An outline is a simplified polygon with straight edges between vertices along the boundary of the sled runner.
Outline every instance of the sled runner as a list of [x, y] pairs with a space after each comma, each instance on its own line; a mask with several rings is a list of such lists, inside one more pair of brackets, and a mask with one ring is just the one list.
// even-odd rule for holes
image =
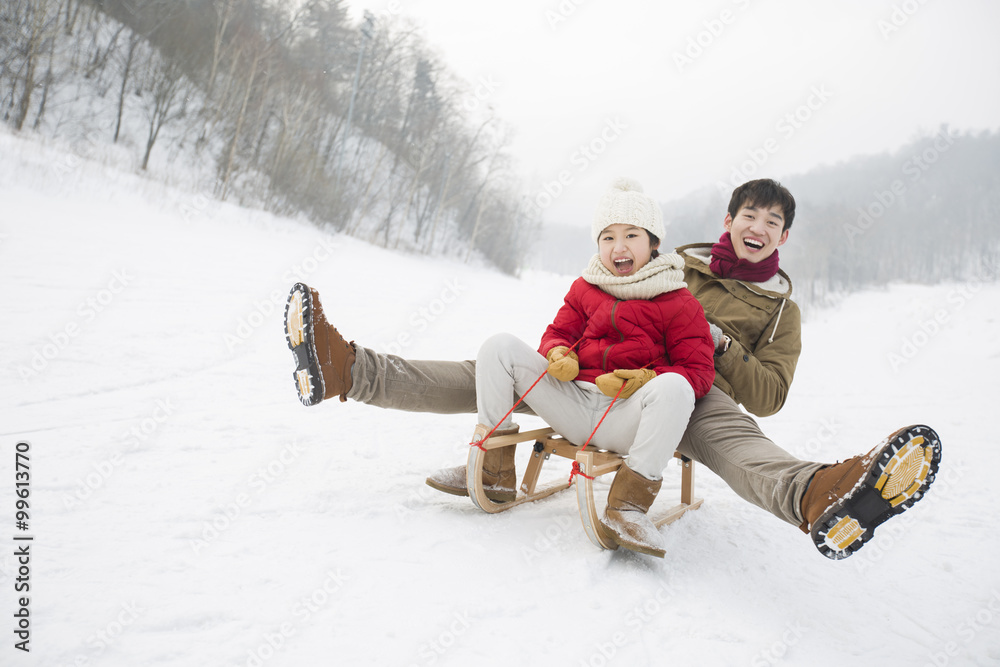
[[[532, 502], [569, 488], [570, 484], [560, 481], [541, 488], [536, 488], [542, 465], [552, 454], [574, 461], [571, 483], [575, 485], [578, 507], [585, 532], [594, 544], [605, 549], [617, 549], [618, 545], [604, 532], [599, 520], [593, 485], [594, 479], [604, 474], [616, 472], [624, 460], [619, 454], [589, 446], [582, 449], [561, 437], [549, 427], [525, 432], [491, 437], [479, 446], [470, 446], [467, 469], [467, 487], [474, 504], [485, 512], [498, 513], [527, 502]], [[532, 440], [536, 443], [515, 500], [498, 504], [488, 498], [482, 480], [483, 464], [487, 450]], [[674, 455], [682, 461], [682, 478], [680, 503], [650, 517], [657, 527], [673, 522], [686, 512], [700, 507], [704, 499], [694, 498], [694, 462], [678, 453]]]

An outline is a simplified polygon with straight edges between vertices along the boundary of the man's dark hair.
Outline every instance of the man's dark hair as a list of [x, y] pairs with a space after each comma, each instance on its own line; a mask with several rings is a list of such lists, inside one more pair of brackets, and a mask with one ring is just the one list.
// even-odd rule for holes
[[729, 204], [728, 211], [731, 218], [735, 218], [738, 212], [744, 207], [767, 208], [777, 205], [782, 209], [784, 221], [783, 231], [788, 230], [792, 225], [795, 214], [795, 201], [789, 190], [773, 179], [759, 179], [746, 182], [734, 190]]

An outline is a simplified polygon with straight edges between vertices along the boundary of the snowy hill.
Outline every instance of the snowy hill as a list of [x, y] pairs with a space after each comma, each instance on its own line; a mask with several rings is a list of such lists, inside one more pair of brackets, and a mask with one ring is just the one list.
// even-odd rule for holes
[[[945, 443], [941, 474], [928, 496], [852, 559], [836, 563], [821, 557], [800, 532], [742, 501], [704, 467], [696, 474], [704, 506], [665, 529], [667, 559], [598, 550], [586, 540], [570, 493], [488, 516], [466, 500], [435, 493], [422, 483], [429, 471], [464, 462], [474, 417], [397, 413], [348, 402], [303, 408], [296, 399], [280, 315], [287, 290], [298, 279], [318, 286], [331, 319], [350, 340], [417, 358], [471, 359], [482, 339], [501, 329], [535, 342], [574, 277], [533, 272], [519, 281], [465, 262], [396, 255], [292, 220], [215, 202], [76, 158], [0, 130], [0, 299], [4, 309], [0, 500], [8, 536], [13, 536], [15, 443], [30, 442], [31, 653], [21, 655], [8, 631], [1, 663], [40, 665], [522, 665], [983, 665], [1000, 663], [1000, 576], [992, 559], [1000, 549], [991, 484], [1000, 459], [989, 418], [998, 396], [991, 379], [1000, 375], [1000, 289], [994, 281], [927, 287], [902, 286], [855, 295], [835, 310], [808, 312], [796, 381], [782, 413], [761, 421], [766, 434], [799, 456], [832, 462], [865, 451], [899, 426], [927, 422]], [[12, 539], [0, 553], [3, 617], [13, 618], [18, 564]], [[552, 480], [568, 476], [567, 462], [549, 462]], [[675, 493], [680, 474], [669, 470], [662, 494]]]

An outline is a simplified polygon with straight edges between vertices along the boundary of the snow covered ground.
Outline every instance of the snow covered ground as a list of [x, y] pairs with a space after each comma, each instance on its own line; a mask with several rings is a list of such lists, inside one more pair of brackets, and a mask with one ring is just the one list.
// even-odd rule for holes
[[[332, 320], [351, 340], [417, 358], [470, 359], [485, 336], [503, 329], [536, 341], [574, 277], [532, 273], [516, 280], [456, 259], [398, 255], [284, 219], [160, 185], [1, 131], [0, 136], [0, 338], [3, 344], [0, 437], [0, 591], [7, 628], [18, 606], [14, 482], [15, 444], [30, 442], [30, 655], [16, 650], [13, 632], [4, 631], [0, 663], [10, 665], [480, 665], [990, 665], [1000, 663], [1000, 575], [993, 560], [1000, 549], [992, 490], [1000, 460], [992, 417], [1000, 374], [1000, 287], [991, 280], [932, 287], [899, 286], [852, 296], [834, 310], [808, 312], [796, 381], [783, 412], [762, 421], [765, 432], [796, 455], [830, 462], [865, 451], [898, 426], [927, 422], [945, 443], [941, 475], [925, 500], [879, 531], [881, 537], [846, 562], [828, 561], [796, 529], [743, 502], [703, 467], [696, 481], [705, 506], [665, 529], [667, 559], [600, 551], [585, 538], [571, 493], [495, 515], [480, 513], [468, 500], [437, 494], [422, 483], [430, 470], [464, 462], [474, 417], [396, 413], [353, 403], [303, 408], [296, 399], [280, 315], [288, 287], [300, 278], [319, 287]], [[663, 494], [669, 498], [678, 487], [679, 471], [669, 470]], [[548, 475], [566, 478], [568, 462], [553, 461]]]

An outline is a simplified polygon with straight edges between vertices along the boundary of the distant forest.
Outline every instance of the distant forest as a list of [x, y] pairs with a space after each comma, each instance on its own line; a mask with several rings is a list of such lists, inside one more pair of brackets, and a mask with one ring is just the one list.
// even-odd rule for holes
[[[503, 271], [517, 272], [525, 238], [538, 227], [521, 198], [522, 186], [506, 152], [508, 130], [490, 112], [487, 93], [455, 79], [414, 32], [388, 10], [352, 25], [342, 0], [307, 0], [290, 4], [275, 0], [3, 0], [0, 4], [0, 119], [14, 128], [64, 139], [123, 144], [136, 151], [138, 169], [145, 170], [154, 151], [191, 152], [214, 163], [214, 176], [207, 186], [220, 199], [232, 198], [282, 214], [304, 213], [315, 222], [384, 246], [418, 252], [440, 252], [446, 247], [463, 259], [477, 252]], [[78, 110], [97, 107], [102, 111], [92, 119]]]
[[[944, 281], [996, 281], [1000, 264], [1000, 132], [958, 133], [943, 126], [937, 132], [920, 137], [892, 153], [864, 156], [780, 179], [795, 197], [797, 209], [788, 244], [780, 249], [781, 265], [792, 278], [796, 297], [807, 302], [824, 302], [834, 296], [892, 282], [933, 283]], [[725, 183], [663, 205], [671, 245], [718, 240], [732, 187]], [[770, 175], [762, 172], [749, 178]]]
[[[136, 169], [146, 169], [154, 152], [174, 158], [193, 155], [212, 167], [208, 182], [197, 185], [217, 196], [287, 215], [303, 214], [317, 223], [388, 248], [469, 258], [475, 253], [505, 272], [516, 273], [540, 227], [524, 196], [525, 189], [508, 153], [508, 130], [489, 110], [489, 91], [473, 88], [450, 73], [416, 34], [388, 9], [357, 24], [350, 21], [342, 0], [82, 0], [3, 0], [0, 4], [0, 120], [13, 128], [78, 143], [106, 144], [135, 154]], [[810, 301], [893, 281], [926, 282], [996, 278], [1000, 253], [1000, 134], [988, 132], [958, 134], [943, 126], [894, 152], [856, 158], [783, 179], [799, 204], [790, 244], [781, 250], [782, 264], [792, 276], [798, 298]], [[718, 239], [732, 184], [720, 184], [664, 205], [670, 245]], [[565, 263], [577, 262], [564, 244]], [[770, 175], [763, 169], [747, 178]]]

